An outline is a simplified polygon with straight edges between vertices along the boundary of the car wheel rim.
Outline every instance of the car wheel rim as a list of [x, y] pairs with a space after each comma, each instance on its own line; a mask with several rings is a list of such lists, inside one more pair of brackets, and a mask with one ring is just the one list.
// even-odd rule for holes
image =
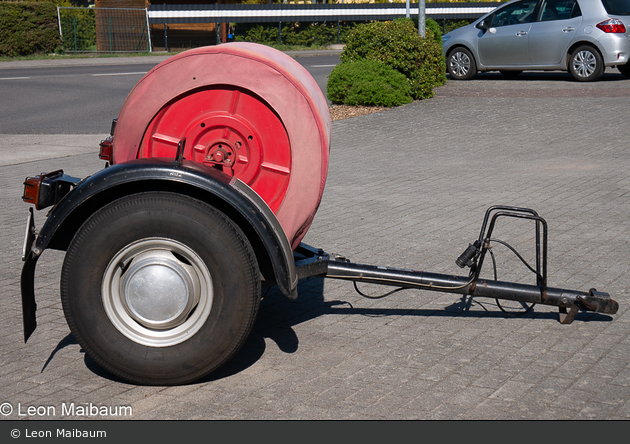
[[102, 295], [103, 305], [109, 319], [119, 332], [136, 343], [154, 347], [165, 347], [180, 343], [195, 335], [206, 322], [212, 307], [213, 291], [211, 275], [203, 260], [192, 250], [186, 246], [173, 240], [162, 238], [148, 238], [130, 244], [119, 251], [109, 263], [104, 274], [102, 286]]
[[450, 65], [451, 71], [455, 76], [459, 77], [463, 77], [469, 72], [471, 64], [470, 58], [465, 53], [461, 52], [456, 52], [451, 56], [450, 61]]
[[574, 70], [579, 77], [585, 78], [591, 76], [595, 71], [597, 67], [597, 62], [595, 56], [592, 52], [588, 51], [579, 51], [573, 59], [573, 66]]

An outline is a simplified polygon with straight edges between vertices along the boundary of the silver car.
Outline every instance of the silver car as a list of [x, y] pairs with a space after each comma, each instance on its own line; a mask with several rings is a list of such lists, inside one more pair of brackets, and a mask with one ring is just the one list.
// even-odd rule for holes
[[561, 70], [570, 72], [577, 81], [595, 81], [600, 79], [606, 66], [616, 66], [622, 74], [630, 78], [630, 66], [628, 62], [630, 54], [630, 0], [515, 0], [497, 8], [471, 24], [454, 30], [443, 36], [443, 50], [446, 57], [447, 69], [451, 79], [464, 80], [473, 78], [479, 71], [499, 71], [508, 76], [517, 75], [524, 70]]

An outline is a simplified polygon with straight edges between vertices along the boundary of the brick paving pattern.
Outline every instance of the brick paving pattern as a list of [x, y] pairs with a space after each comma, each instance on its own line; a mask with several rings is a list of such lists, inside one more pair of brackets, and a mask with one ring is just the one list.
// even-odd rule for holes
[[[177, 387], [145, 387], [123, 383], [100, 369], [78, 346], [65, 322], [59, 298], [59, 276], [64, 253], [47, 250], [37, 267], [38, 328], [27, 344], [23, 344], [19, 282], [22, 243], [28, 206], [20, 201], [23, 177], [60, 168], [75, 176], [90, 175], [104, 166], [96, 154], [101, 136], [0, 136], [0, 173], [2, 238], [1, 296], [0, 403], [25, 406], [57, 405], [57, 419], [81, 418], [80, 414], [61, 416], [60, 404], [133, 407], [132, 419], [466, 420], [523, 419], [626, 420], [630, 418], [630, 277], [630, 158], [627, 152], [627, 101], [630, 81], [610, 70], [601, 82], [583, 85], [562, 74], [526, 74], [512, 81], [490, 73], [470, 82], [448, 82], [433, 98], [379, 113], [334, 122], [329, 176], [322, 202], [305, 242], [357, 262], [463, 275], [454, 260], [478, 234], [486, 207], [496, 204], [533, 207], [549, 223], [549, 285], [585, 291], [592, 287], [610, 293], [620, 304], [619, 313], [612, 316], [581, 312], [571, 325], [560, 325], [556, 308], [538, 306], [521, 318], [504, 315], [493, 300], [406, 289], [383, 299], [362, 299], [348, 282], [314, 278], [301, 283], [298, 301], [288, 301], [273, 290], [265, 296], [254, 332], [237, 357], [214, 375], [198, 383]], [[495, 236], [511, 243], [532, 261], [533, 227], [521, 221], [500, 223]], [[534, 278], [507, 249], [496, 246], [499, 279], [531, 282]], [[390, 289], [361, 285], [360, 290], [376, 296]], [[39, 227], [45, 218], [44, 211], [35, 215]], [[19, 419], [15, 411], [3, 419]]]

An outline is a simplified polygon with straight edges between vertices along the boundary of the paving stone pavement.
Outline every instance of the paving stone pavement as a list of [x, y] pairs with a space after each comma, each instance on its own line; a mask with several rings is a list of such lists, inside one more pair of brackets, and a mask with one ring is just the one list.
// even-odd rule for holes
[[[630, 265], [630, 158], [627, 152], [627, 107], [630, 82], [610, 69], [601, 83], [581, 84], [560, 73], [526, 73], [514, 80], [489, 73], [469, 82], [451, 82], [438, 89], [435, 97], [384, 112], [333, 122], [329, 175], [321, 206], [304, 242], [346, 256], [354, 262], [463, 275], [454, 259], [477, 237], [486, 207], [497, 204], [534, 208], [549, 224], [549, 286], [587, 291], [591, 286], [610, 293], [621, 305], [617, 315], [580, 313], [571, 325], [560, 325], [556, 308], [538, 306], [520, 318], [502, 314], [494, 300], [406, 289], [383, 299], [366, 299], [357, 294], [350, 282], [314, 278], [300, 283], [298, 301], [289, 301], [273, 290], [264, 297], [255, 329], [242, 350], [228, 365], [199, 383], [176, 387], [143, 387], [121, 382], [99, 368], [81, 349], [67, 329], [59, 299], [59, 275], [64, 253], [47, 250], [38, 263], [36, 281], [38, 327], [27, 344], [23, 343], [19, 281], [21, 249], [28, 206], [21, 201], [23, 177], [59, 168], [74, 176], [90, 175], [104, 166], [96, 154], [102, 135], [74, 136], [0, 136], [1, 293], [0, 401], [14, 408], [4, 419], [81, 419], [86, 416], [61, 411], [62, 404], [80, 406], [132, 407], [132, 415], [96, 415], [91, 419], [330, 420], [626, 420], [630, 418], [630, 280], [628, 276]], [[495, 236], [511, 243], [531, 262], [533, 249], [533, 227], [524, 220], [500, 223]], [[496, 246], [499, 279], [532, 282], [533, 277], [508, 249]], [[54, 406], [56, 415], [19, 417], [18, 406]], [[361, 285], [362, 292], [377, 296], [390, 289]], [[35, 214], [38, 227], [45, 221], [44, 211]]]

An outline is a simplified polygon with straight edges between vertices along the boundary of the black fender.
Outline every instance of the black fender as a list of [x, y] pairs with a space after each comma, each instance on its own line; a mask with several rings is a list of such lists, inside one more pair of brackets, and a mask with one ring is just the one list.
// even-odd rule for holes
[[[47, 219], [32, 243], [25, 246], [21, 285], [25, 343], [36, 328], [34, 282], [36, 262], [46, 248], [65, 250], [81, 225], [98, 209], [120, 197], [144, 191], [174, 191], [204, 200], [226, 214], [244, 231], [259, 256], [261, 247], [270, 262], [275, 282], [282, 293], [290, 299], [296, 299], [298, 277], [292, 250], [285, 233], [273, 212], [259, 195], [245, 183], [212, 167], [186, 160], [179, 162], [168, 159], [151, 158], [134, 160], [108, 167], [84, 179], [61, 200], [50, 212]], [[34, 232], [34, 226], [26, 229]]]

